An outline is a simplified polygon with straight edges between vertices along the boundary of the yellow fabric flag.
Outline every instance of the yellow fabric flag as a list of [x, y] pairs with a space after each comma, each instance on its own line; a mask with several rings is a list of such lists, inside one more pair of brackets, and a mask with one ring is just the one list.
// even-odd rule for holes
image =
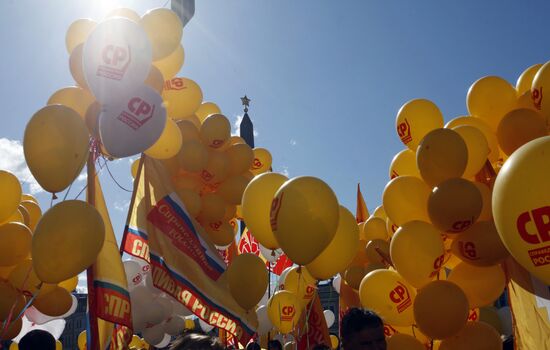
[[521, 350], [544, 349], [550, 349], [550, 287], [539, 280], [517, 263], [511, 256], [503, 265], [510, 279], [508, 285], [510, 307], [512, 312], [512, 318], [514, 327], [515, 349]]
[[357, 223], [360, 223], [366, 221], [370, 215], [360, 189], [360, 185], [358, 182], [357, 189], [357, 198], [356, 215], [356, 219]]
[[257, 325], [256, 313], [247, 312], [239, 306], [231, 296], [224, 273], [226, 265], [216, 248], [208, 239], [203, 229], [187, 212], [184, 205], [172, 188], [170, 179], [161, 162], [145, 157], [142, 171], [140, 175], [129, 222], [127, 226], [123, 243], [124, 250], [129, 254], [149, 262], [152, 268], [153, 284], [180, 302], [198, 317], [207, 322], [236, 336], [241, 344], [246, 344], [252, 336]]
[[99, 344], [101, 349], [107, 349], [110, 343], [115, 323], [132, 328], [131, 309], [130, 298], [128, 293], [126, 276], [121, 257], [99, 180], [96, 174], [94, 181], [94, 199], [96, 208], [102, 217], [105, 225], [105, 239], [104, 244], [93, 266], [95, 300], [91, 300], [90, 305], [95, 305], [96, 314], [98, 318], [98, 322]]

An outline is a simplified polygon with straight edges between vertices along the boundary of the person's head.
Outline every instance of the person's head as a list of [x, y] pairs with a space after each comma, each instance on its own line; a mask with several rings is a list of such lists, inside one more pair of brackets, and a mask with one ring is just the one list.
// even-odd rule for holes
[[346, 313], [342, 319], [341, 324], [341, 338], [343, 350], [354, 350], [358, 349], [369, 350], [386, 350], [386, 344], [383, 323], [380, 317], [373, 312], [369, 310], [358, 308], [352, 308], [346, 312]]
[[274, 340], [270, 340], [268, 344], [268, 350], [283, 350], [283, 347], [280, 341], [276, 339], [272, 339]]
[[23, 336], [19, 342], [18, 347], [21, 350], [33, 350], [37, 349], [46, 350], [56, 350], [56, 341], [52, 334], [46, 331], [42, 330], [34, 330], [29, 332], [24, 336]]
[[313, 348], [313, 350], [330, 350], [332, 349], [328, 346], [324, 344], [316, 344]]
[[261, 349], [260, 345], [256, 342], [251, 342], [247, 344], [246, 349], [247, 350], [261, 350]]
[[180, 336], [172, 342], [169, 349], [172, 350], [210, 350], [208, 349], [217, 350], [224, 350], [223, 345], [219, 342], [217, 338], [208, 335], [195, 333], [188, 333]]

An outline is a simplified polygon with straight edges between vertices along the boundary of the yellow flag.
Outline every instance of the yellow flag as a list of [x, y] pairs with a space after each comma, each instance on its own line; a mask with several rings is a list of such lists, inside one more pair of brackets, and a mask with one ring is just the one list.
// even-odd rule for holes
[[360, 223], [366, 221], [370, 215], [360, 189], [360, 184], [358, 184], [357, 189], [357, 200], [356, 213], [356, 217], [357, 223]]

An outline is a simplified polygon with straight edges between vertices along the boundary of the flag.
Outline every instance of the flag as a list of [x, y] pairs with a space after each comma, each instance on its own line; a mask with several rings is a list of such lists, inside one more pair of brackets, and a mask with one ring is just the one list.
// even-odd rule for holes
[[503, 265], [509, 278], [508, 288], [510, 308], [511, 307], [514, 332], [515, 349], [521, 350], [536, 349], [550, 349], [550, 287], [542, 282], [532, 275], [515, 261], [512, 257], [509, 257]]
[[205, 322], [232, 333], [242, 343], [247, 343], [257, 326], [257, 318], [255, 313], [248, 313], [237, 304], [231, 296], [225, 279], [220, 279], [226, 268], [225, 263], [213, 244], [209, 241], [201, 226], [188, 214], [183, 204], [172, 188], [170, 180], [161, 162], [145, 157], [143, 168], [137, 187], [133, 194], [132, 206], [123, 241], [124, 252], [149, 262], [152, 268], [153, 284], [159, 289], [172, 296]]
[[360, 185], [358, 182], [357, 189], [357, 198], [356, 215], [356, 219], [357, 223], [360, 223], [366, 221], [370, 215], [369, 214], [368, 209], [365, 202], [360, 189]]
[[129, 293], [127, 287], [126, 276], [107, 208], [100, 183], [97, 175], [93, 172], [88, 172], [92, 175], [88, 182], [93, 184], [89, 192], [87, 193], [88, 201], [92, 203], [100, 214], [103, 220], [105, 228], [105, 238], [103, 246], [97, 257], [96, 262], [92, 265], [93, 287], [93, 293], [89, 293], [89, 299], [90, 307], [94, 307], [94, 316], [97, 317], [97, 323], [100, 349], [107, 349], [110, 343], [115, 323], [132, 328], [131, 307]]
[[341, 323], [342, 319], [345, 314], [350, 308], [357, 307], [361, 307], [361, 305], [358, 293], [352, 288], [342, 279], [340, 287], [339, 302], [339, 322]]
[[293, 262], [285, 255], [287, 254], [283, 254], [279, 256], [279, 258], [274, 263], [270, 263], [271, 272], [279, 276], [280, 276], [283, 271], [287, 268], [292, 266]]
[[245, 227], [240, 239], [237, 247], [238, 249], [238, 254], [249, 253], [256, 254], [254, 255], [260, 256], [261, 254], [259, 246], [259, 242], [256, 240], [247, 227]]
[[329, 347], [331, 346], [331, 342], [329, 333], [322, 306], [317, 291], [313, 298], [305, 309], [306, 320], [307, 324], [305, 330], [297, 340], [297, 350], [304, 350], [313, 348], [316, 344], [324, 344]]

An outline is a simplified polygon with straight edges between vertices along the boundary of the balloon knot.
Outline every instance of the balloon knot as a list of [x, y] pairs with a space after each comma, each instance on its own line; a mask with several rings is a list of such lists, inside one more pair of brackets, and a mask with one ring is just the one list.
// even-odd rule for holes
[[58, 196], [57, 198], [56, 193], [52, 193], [52, 200], [54, 200], [58, 199]]

